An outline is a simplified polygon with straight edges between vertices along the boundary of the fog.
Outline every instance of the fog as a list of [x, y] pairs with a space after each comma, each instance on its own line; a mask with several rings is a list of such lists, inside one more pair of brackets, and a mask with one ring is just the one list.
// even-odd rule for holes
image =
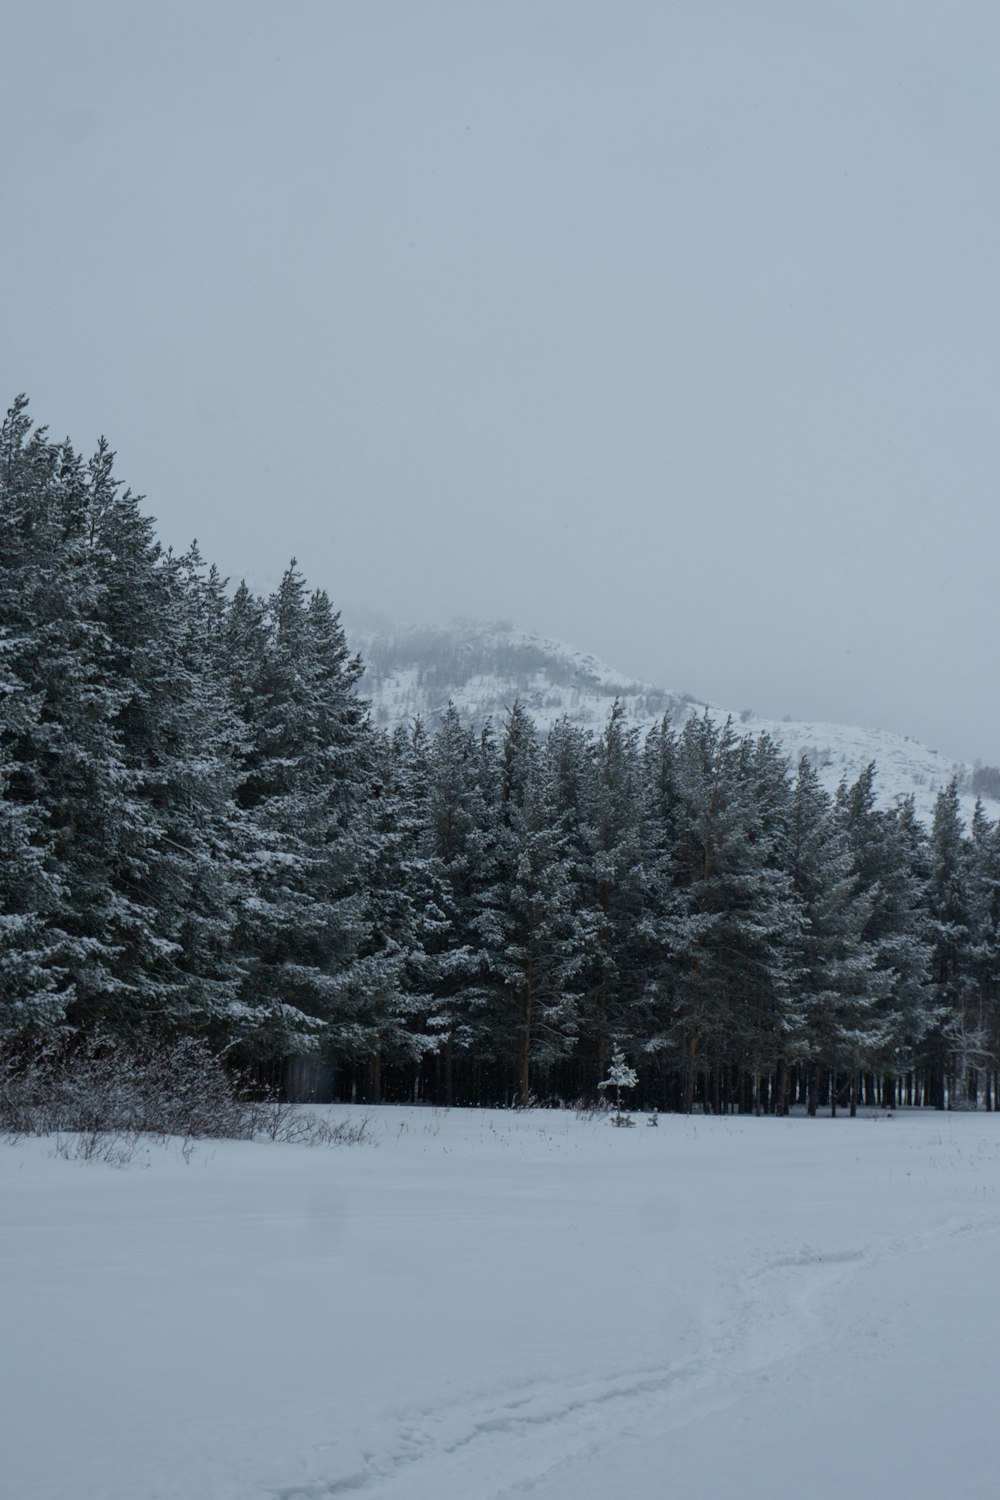
[[993, 3], [620, 3], [386, 3], [45, 0], [6, 11], [0, 75], [0, 123], [7, 161], [0, 201], [4, 402], [27, 390], [36, 419], [88, 451], [104, 432], [170, 545], [197, 540], [224, 572], [269, 591], [291, 558], [348, 613], [366, 606], [415, 622], [498, 616], [588, 649], [626, 672], [742, 710], [859, 722], [907, 733], [953, 755], [1000, 763], [1000, 704], [995, 694], [1000, 214], [995, 190], [1000, 12]]

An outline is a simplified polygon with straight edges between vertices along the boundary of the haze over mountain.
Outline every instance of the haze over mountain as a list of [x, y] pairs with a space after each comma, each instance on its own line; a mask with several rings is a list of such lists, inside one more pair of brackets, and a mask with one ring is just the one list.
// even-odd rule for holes
[[104, 432], [177, 552], [192, 542], [262, 595], [276, 590], [291, 555], [339, 606], [372, 605], [413, 621], [509, 617], [544, 636], [568, 640], [643, 677], [768, 714], [880, 724], [957, 756], [1000, 764], [1000, 697], [993, 693], [997, 632], [1000, 195], [990, 191], [1000, 124], [1000, 5], [923, 0], [752, 5], [548, 0], [519, 4], [196, 1], [52, 0], [4, 7], [0, 118], [20, 152], [4, 181], [4, 397], [27, 391], [38, 419], [88, 453]]
[[852, 783], [872, 761], [876, 762], [878, 801], [886, 807], [912, 795], [918, 817], [929, 823], [937, 793], [956, 779], [967, 819], [980, 795], [991, 819], [1000, 818], [1000, 771], [954, 759], [907, 736], [880, 729], [815, 720], [774, 720], [744, 708], [710, 703], [687, 691], [672, 690], [633, 678], [573, 646], [517, 629], [508, 621], [485, 623], [463, 618], [437, 627], [405, 625], [378, 614], [358, 612], [346, 624], [349, 641], [366, 663], [360, 692], [371, 701], [374, 722], [385, 729], [421, 720], [430, 728], [451, 701], [466, 721], [479, 725], [491, 718], [498, 723], [516, 701], [526, 708], [542, 733], [563, 718], [599, 734], [616, 699], [640, 733], [665, 718], [676, 729], [692, 717], [706, 713], [716, 720], [731, 718], [740, 734], [768, 735], [781, 745], [793, 765], [806, 755], [831, 793], [843, 779]]

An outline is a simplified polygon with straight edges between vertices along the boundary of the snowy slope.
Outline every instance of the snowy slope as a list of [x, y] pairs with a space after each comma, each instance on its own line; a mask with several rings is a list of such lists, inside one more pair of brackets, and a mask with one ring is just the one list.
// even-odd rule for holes
[[143, 1170], [58, 1159], [46, 1139], [0, 1145], [0, 1277], [2, 1493], [14, 1500], [484, 1500], [688, 1499], [839, 1500], [844, 1494], [996, 1500], [996, 1351], [1000, 1344], [1000, 1115], [923, 1113], [836, 1120], [662, 1117], [658, 1129], [611, 1130], [605, 1118], [562, 1112], [453, 1111], [384, 1107], [370, 1113], [374, 1145], [330, 1150], [260, 1142], [154, 1147]]
[[[371, 700], [374, 722], [386, 728], [420, 719], [431, 727], [451, 700], [466, 720], [479, 724], [492, 717], [499, 725], [513, 702], [520, 701], [543, 731], [562, 718], [599, 733], [617, 697], [630, 723], [644, 730], [665, 717], [678, 728], [691, 716], [707, 712], [720, 722], [731, 716], [739, 733], [768, 734], [782, 746], [793, 766], [806, 754], [831, 793], [842, 779], [852, 782], [874, 760], [878, 769], [877, 792], [883, 806], [913, 795], [918, 816], [929, 822], [937, 792], [957, 777], [967, 819], [976, 801], [970, 789], [973, 768], [905, 737], [882, 730], [819, 722], [776, 721], [739, 713], [629, 678], [595, 658], [566, 645], [508, 627], [461, 622], [445, 628], [397, 628], [386, 622], [378, 629], [347, 629], [351, 643], [367, 664], [360, 692]], [[989, 817], [1000, 818], [1000, 802], [983, 798]]]
[[562, 717], [599, 733], [616, 698], [620, 700], [631, 722], [644, 725], [681, 714], [693, 699], [628, 679], [593, 657], [562, 644], [502, 625], [482, 626], [462, 622], [450, 627], [401, 629], [393, 632], [349, 631], [351, 644], [367, 664], [360, 691], [372, 701], [375, 722], [386, 727], [420, 718], [432, 725], [451, 700], [465, 718], [478, 724], [491, 717], [499, 722], [515, 700], [523, 704], [543, 732]]

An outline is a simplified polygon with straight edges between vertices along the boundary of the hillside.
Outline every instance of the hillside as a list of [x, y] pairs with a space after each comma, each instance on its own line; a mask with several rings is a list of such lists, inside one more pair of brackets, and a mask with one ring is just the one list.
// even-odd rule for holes
[[[721, 706], [630, 678], [591, 655], [502, 623], [482, 624], [462, 619], [444, 627], [404, 627], [386, 620], [372, 619], [347, 625], [349, 641], [367, 664], [360, 692], [371, 700], [373, 721], [386, 729], [418, 719], [431, 726], [451, 701], [466, 720], [479, 725], [490, 717], [499, 723], [515, 700], [523, 704], [543, 732], [562, 718], [599, 733], [616, 698], [630, 722], [642, 730], [665, 718], [677, 729], [691, 716], [706, 713], [719, 720], [731, 717], [739, 732], [754, 736], [765, 732], [784, 748], [792, 765], [806, 754], [831, 793], [842, 779], [852, 782], [872, 760], [877, 764], [877, 791], [883, 806], [912, 795], [918, 816], [929, 821], [937, 792], [957, 777], [966, 816], [972, 816], [974, 767], [928, 748], [909, 737], [879, 729], [816, 721], [772, 720]], [[990, 818], [1000, 817], [1000, 799], [982, 796]]]

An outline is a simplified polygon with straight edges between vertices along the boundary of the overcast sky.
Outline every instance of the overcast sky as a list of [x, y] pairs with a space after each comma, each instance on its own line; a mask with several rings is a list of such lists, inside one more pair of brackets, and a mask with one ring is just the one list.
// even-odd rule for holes
[[37, 419], [88, 452], [102, 432], [172, 546], [195, 538], [226, 573], [270, 591], [290, 557], [347, 612], [364, 605], [413, 621], [502, 617], [593, 651], [626, 672], [742, 710], [864, 723], [908, 733], [947, 753], [1000, 763], [1000, 694], [997, 690], [1000, 398], [1000, 7], [995, 0], [494, 0], [282, 0], [9, 0], [3, 7], [0, 364], [4, 404], [25, 389]]

